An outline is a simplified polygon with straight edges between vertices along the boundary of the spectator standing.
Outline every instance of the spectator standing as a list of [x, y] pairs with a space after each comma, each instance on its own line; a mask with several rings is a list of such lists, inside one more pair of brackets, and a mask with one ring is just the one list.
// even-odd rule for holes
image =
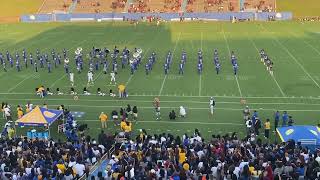
[[274, 131], [275, 133], [277, 126], [278, 128], [280, 117], [280, 112], [278, 111], [276, 111], [274, 115], [274, 124], [275, 128], [274, 126]]
[[288, 115], [287, 111], [284, 111], [282, 117], [282, 127], [283, 127], [287, 126], [288, 116]]
[[290, 117], [289, 115], [288, 126], [293, 126], [294, 122], [294, 121], [291, 115]]
[[247, 135], [250, 135], [251, 130], [252, 126], [252, 121], [249, 117], [247, 121], [246, 121]]
[[261, 127], [261, 122], [260, 118], [257, 117], [255, 121], [254, 128], [256, 136], [257, 135], [259, 135], [259, 130]]
[[265, 131], [265, 135], [263, 136], [267, 139], [269, 139], [270, 127], [270, 121], [271, 120], [267, 119], [264, 125]]
[[102, 111], [99, 117], [99, 118], [101, 122], [101, 128], [107, 128], [107, 124], [108, 116], [103, 112]]
[[175, 120], [176, 118], [176, 114], [174, 110], [172, 110], [169, 114], [169, 119], [171, 120]]
[[137, 106], [134, 106], [132, 110], [133, 115], [133, 119], [136, 120], [137, 120], [138, 116], [138, 111]]
[[250, 115], [250, 110], [248, 106], [247, 105], [243, 111], [244, 121], [247, 121], [249, 119]]

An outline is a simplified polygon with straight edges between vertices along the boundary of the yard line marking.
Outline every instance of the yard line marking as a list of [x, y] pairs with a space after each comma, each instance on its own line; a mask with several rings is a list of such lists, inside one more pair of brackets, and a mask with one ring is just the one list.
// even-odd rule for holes
[[[308, 42], [306, 40], [302, 39], [302, 41], [310, 47], [320, 55], [320, 51], [317, 49], [312, 45]], [[293, 36], [297, 37], [297, 35], [295, 33], [291, 32], [290, 32]], [[299, 38], [299, 40], [300, 40], [300, 39]]]
[[[280, 91], [283, 97], [284, 96], [285, 97], [286, 96], [279, 84], [275, 78], [274, 75], [271, 75], [272, 78], [278, 87], [278, 88]], [[252, 40], [249, 36], [247, 32], [247, 37], [248, 39], [253, 45], [257, 51], [259, 55], [259, 50], [253, 40]]]
[[241, 97], [243, 97], [242, 94], [240, 86], [237, 75], [235, 75], [235, 77], [238, 88], [240, 96]]
[[203, 42], [202, 44], [203, 40], [203, 32], [201, 32], [201, 50], [202, 52]]
[[56, 85], [56, 83], [60, 81], [61, 80], [66, 77], [67, 74], [65, 73], [64, 75], [52, 83], [49, 87], [52, 88]]
[[[227, 48], [229, 53], [229, 56], [231, 56], [231, 52], [230, 49], [229, 44], [225, 35], [225, 33], [223, 29], [222, 30], [223, 36], [226, 43]], [[235, 78], [237, 85], [240, 97], [242, 97], [242, 93], [239, 82], [236, 74], [235, 77]]]
[[[171, 124], [193, 124], [210, 125], [229, 125], [238, 126], [242, 126], [245, 124], [235, 123], [226, 123], [210, 122], [197, 122], [187, 121], [183, 122], [171, 121], [140, 121], [138, 122], [145, 123], [154, 123]], [[99, 120], [91, 119], [87, 119], [89, 120], [78, 120], [80, 121], [85, 122], [89, 121], [87, 122], [99, 122]], [[179, 131], [178, 129], [177, 131]]]
[[[147, 103], [151, 103], [154, 101], [142, 100], [135, 100], [131, 99], [125, 100], [117, 99], [119, 100], [109, 99], [79, 99], [78, 102], [82, 101], [83, 102], [111, 102], [115, 103], [120, 102], [128, 102]], [[318, 103], [291, 103], [281, 102], [277, 103], [269, 102], [249, 102], [245, 104], [256, 105], [303, 105], [316, 106], [320, 106], [320, 104]], [[205, 101], [182, 101], [176, 100], [178, 101], [160, 101], [163, 103], [178, 103], [203, 104], [207, 104], [207, 102]], [[240, 102], [236, 101], [217, 101], [216, 104], [233, 104], [240, 105]], [[62, 98], [58, 99], [53, 99], [47, 98], [44, 100], [49, 101], [75, 101], [72, 99], [66, 99]], [[9, 98], [4, 100], [13, 101], [21, 101], [26, 100], [26, 99], [25, 97], [24, 99], [18, 98]], [[27, 100], [34, 101], [38, 101], [43, 99], [28, 99]], [[82, 95], [85, 96], [89, 96], [87, 95]]]
[[[201, 96], [201, 92], [202, 86], [201, 82], [202, 78], [202, 74], [200, 72], [199, 79], [199, 96]], [[203, 40], [203, 32], [201, 32], [201, 52], [202, 50], [203, 44], [202, 46], [203, 42], [202, 44]]]
[[[273, 35], [272, 37], [282, 48], [283, 49], [288, 53], [286, 54], [290, 54], [289, 55], [304, 72], [314, 83], [319, 89], [320, 87], [320, 86], [312, 77], [304, 67], [296, 58], [283, 44], [284, 43], [281, 43], [278, 39], [277, 37], [276, 39]], [[267, 31], [269, 30], [267, 29], [262, 25], [263, 28]]]
[[[167, 78], [167, 75], [165, 75], [163, 82], [162, 82], [160, 90], [158, 96], [161, 96], [164, 86], [165, 83]], [[172, 53], [172, 59], [174, 54], [174, 53], [176, 49], [178, 43], [180, 39], [181, 33], [181, 31], [178, 36], [178, 39], [176, 41], [175, 46]]]
[[133, 76], [133, 74], [131, 75], [130, 76], [125, 84], [126, 88], [127, 86], [131, 80]]
[[[320, 112], [320, 109], [279, 109], [265, 108], [261, 108], [263, 109], [259, 109], [259, 111], [274, 111], [278, 110], [279, 111], [298, 112]], [[124, 106], [106, 106], [88, 105], [75, 105], [65, 104], [66, 107], [72, 107], [91, 108], [121, 108]], [[243, 109], [241, 108], [215, 108], [216, 110], [235, 111], [243, 111]], [[192, 110], [208, 110], [208, 108], [204, 108], [194, 107], [188, 108], [187, 106], [187, 109]], [[154, 107], [150, 106], [146, 106], [142, 107], [138, 107], [141, 109], [154, 109]], [[165, 106], [167, 107], [162, 107], [160, 108], [167, 109], [173, 109], [178, 107], [169, 106]], [[56, 107], [60, 105], [58, 104], [54, 104], [56, 105], [49, 105], [49, 107]]]
[[200, 73], [199, 78], [199, 96], [201, 96], [201, 87], [202, 89], [201, 82], [201, 78], [202, 80], [201, 75]]
[[[128, 79], [125, 85], [127, 87], [133, 77], [134, 74], [132, 74]], [[145, 55], [143, 57], [144, 60], [147, 55], [148, 57], [148, 54], [147, 54], [151, 48], [151, 46], [149, 46], [145, 53]], [[152, 42], [156, 41], [154, 40], [158, 38], [161, 31], [160, 30], [151, 42]], [[131, 40], [130, 43], [132, 42]]]
[[[281, 96], [275, 96], [271, 97], [265, 96], [245, 96], [241, 97], [237, 96], [231, 96], [227, 95], [223, 96], [213, 95], [209, 95], [203, 96], [205, 95], [200, 96], [184, 95], [186, 96], [178, 95], [161, 95], [161, 97], [168, 97], [187, 98], [204, 98], [211, 97], [213, 96], [217, 98], [236, 99], [244, 98], [249, 99], [305, 99], [320, 100], [320, 96], [318, 97], [314, 97], [310, 96], [310, 97], [303, 96], [297, 97], [293, 96], [289, 97], [290, 96], [285, 97]], [[0, 95], [35, 95], [35, 93], [28, 93], [10, 92], [0, 92]], [[138, 94], [133, 94], [129, 96], [132, 97], [154, 97], [154, 95]], [[58, 95], [61, 96], [72, 96], [69, 94], [65, 94], [63, 95]], [[78, 94], [78, 96], [88, 96], [86, 95]], [[98, 95], [96, 94], [90, 94], [93, 95]], [[53, 96], [55, 96], [54, 94]]]
[[8, 90], [7, 92], [10, 92], [21, 85], [23, 82], [32, 77], [35, 73], [34, 73], [30, 74], [30, 75], [26, 77], [21, 81], [13, 87]]

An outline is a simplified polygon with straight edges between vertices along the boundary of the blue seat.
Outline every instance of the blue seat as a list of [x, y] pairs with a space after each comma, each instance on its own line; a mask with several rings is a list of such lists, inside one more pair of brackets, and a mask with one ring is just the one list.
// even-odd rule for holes
[[44, 133], [40, 132], [38, 134], [37, 132], [37, 136], [39, 139], [43, 139], [43, 134]]
[[28, 131], [27, 133], [27, 137], [28, 139], [32, 139], [32, 132]]
[[44, 132], [43, 134], [43, 138], [48, 139], [49, 137], [49, 133], [48, 132]]

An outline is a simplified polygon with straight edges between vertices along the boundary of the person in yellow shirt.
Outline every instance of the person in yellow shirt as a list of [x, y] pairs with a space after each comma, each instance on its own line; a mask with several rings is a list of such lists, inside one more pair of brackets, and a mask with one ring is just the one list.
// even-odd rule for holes
[[120, 124], [120, 128], [122, 131], [126, 131], [125, 130], [126, 123], [125, 120], [122, 120]]
[[15, 131], [13, 128], [8, 128], [8, 137], [10, 140], [14, 137]]
[[22, 109], [20, 105], [18, 105], [17, 110], [17, 118], [20, 119], [24, 114]]
[[271, 124], [270, 126], [270, 121], [271, 120], [267, 119], [264, 125], [265, 129], [265, 138], [268, 139], [269, 139], [270, 128]]
[[184, 149], [181, 149], [179, 152], [179, 164], [181, 164], [186, 161], [186, 153]]
[[37, 90], [37, 94], [40, 95], [41, 98], [45, 97], [44, 96], [44, 89], [45, 91], [44, 86], [40, 86]]
[[132, 130], [132, 126], [131, 122], [126, 121], [125, 123], [126, 123], [124, 127], [125, 134], [126, 133], [130, 133]]
[[125, 86], [122, 84], [121, 83], [118, 87], [119, 94], [119, 98], [123, 98], [124, 96]]
[[61, 159], [56, 165], [57, 169], [58, 167], [58, 170], [62, 171], [60, 172], [64, 174], [66, 170], [66, 168]]
[[107, 124], [108, 116], [103, 112], [102, 111], [99, 117], [101, 124], [101, 128], [107, 128]]

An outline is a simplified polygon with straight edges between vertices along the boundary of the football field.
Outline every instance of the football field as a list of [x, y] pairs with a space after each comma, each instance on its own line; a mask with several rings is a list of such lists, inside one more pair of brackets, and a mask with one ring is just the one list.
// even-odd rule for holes
[[[236, 24], [216, 22], [166, 23], [159, 25], [141, 23], [136, 26], [126, 23], [109, 23], [53, 23], [31, 24], [0, 24], [0, 51], [5, 55], [7, 49], [14, 55], [16, 51], [21, 55], [24, 48], [29, 52], [35, 53], [38, 47], [42, 53], [47, 52], [51, 60], [51, 50], [54, 49], [61, 54], [63, 48], [68, 49], [68, 55], [71, 60], [71, 69], [76, 69], [73, 62], [74, 52], [77, 47], [82, 47], [84, 55], [88, 53], [93, 46], [101, 48], [107, 47], [112, 50], [116, 44], [121, 51], [126, 46], [132, 51], [134, 47], [142, 48], [143, 52], [142, 64], [134, 74], [130, 75], [130, 68], [121, 69], [118, 59], [119, 69], [116, 82], [126, 85], [129, 97], [125, 99], [114, 98], [107, 96], [101, 97], [96, 95], [85, 96], [79, 95], [79, 99], [75, 101], [71, 95], [51, 96], [41, 99], [35, 95], [35, 88], [43, 85], [50, 88], [54, 93], [56, 88], [67, 94], [70, 88], [69, 76], [64, 72], [63, 65], [52, 69], [52, 73], [48, 73], [46, 68], [41, 69], [36, 73], [32, 67], [24, 68], [19, 72], [14, 68], [8, 68], [8, 72], [0, 71], [0, 102], [7, 102], [13, 106], [14, 112], [17, 104], [24, 105], [28, 102], [41, 105], [47, 103], [51, 109], [63, 104], [73, 112], [84, 112], [83, 116], [77, 118], [78, 122], [88, 124], [90, 136], [95, 137], [100, 131], [100, 124], [98, 117], [101, 111], [110, 114], [112, 110], [118, 110], [128, 104], [138, 106], [139, 116], [139, 122], [133, 126], [135, 132], [144, 127], [150, 134], [163, 132], [175, 134], [190, 133], [197, 127], [207, 138], [214, 134], [221, 134], [235, 131], [241, 136], [245, 136], [245, 128], [242, 116], [242, 111], [245, 105], [240, 103], [241, 98], [246, 100], [246, 104], [253, 110], [257, 110], [264, 123], [266, 118], [270, 118], [273, 126], [273, 113], [277, 110], [282, 111], [287, 110], [297, 124], [317, 125], [319, 121], [320, 105], [320, 23], [280, 22], [268, 22], [240, 23]], [[94, 85], [87, 88], [94, 94], [99, 87], [106, 93], [112, 88], [115, 92], [118, 88], [109, 84], [110, 76], [103, 74], [101, 69], [94, 74]], [[259, 50], [263, 48], [274, 63], [274, 74], [272, 77], [260, 60]], [[87, 83], [86, 70], [79, 74], [75, 73], [75, 89], [80, 95]], [[187, 110], [187, 117], [183, 119], [179, 118], [171, 122], [167, 116], [173, 108], [177, 113], [179, 106], [185, 106]], [[152, 103], [155, 96], [160, 96], [162, 120], [156, 122]], [[153, 51], [157, 54], [156, 63], [149, 75], [145, 74], [144, 64]], [[213, 60], [213, 49], [218, 49], [220, 60], [222, 66], [220, 75], [216, 75]], [[164, 74], [163, 65], [169, 49], [173, 54], [173, 62], [168, 75]], [[187, 60], [184, 75], [178, 75], [178, 67], [183, 49], [187, 52]], [[238, 75], [234, 77], [230, 57], [230, 51], [234, 51], [238, 59], [239, 69]], [[197, 72], [197, 53], [200, 48], [203, 52], [203, 72], [200, 76]], [[214, 117], [209, 116], [209, 99], [212, 95], [216, 101], [216, 108]], [[119, 130], [110, 120], [106, 131], [113, 132]], [[56, 134], [56, 126], [53, 126], [53, 137], [63, 137]], [[85, 58], [85, 69], [88, 69], [88, 64]], [[23, 133], [28, 128], [24, 128], [18, 133]], [[5, 124], [3, 119], [1, 125]]]

